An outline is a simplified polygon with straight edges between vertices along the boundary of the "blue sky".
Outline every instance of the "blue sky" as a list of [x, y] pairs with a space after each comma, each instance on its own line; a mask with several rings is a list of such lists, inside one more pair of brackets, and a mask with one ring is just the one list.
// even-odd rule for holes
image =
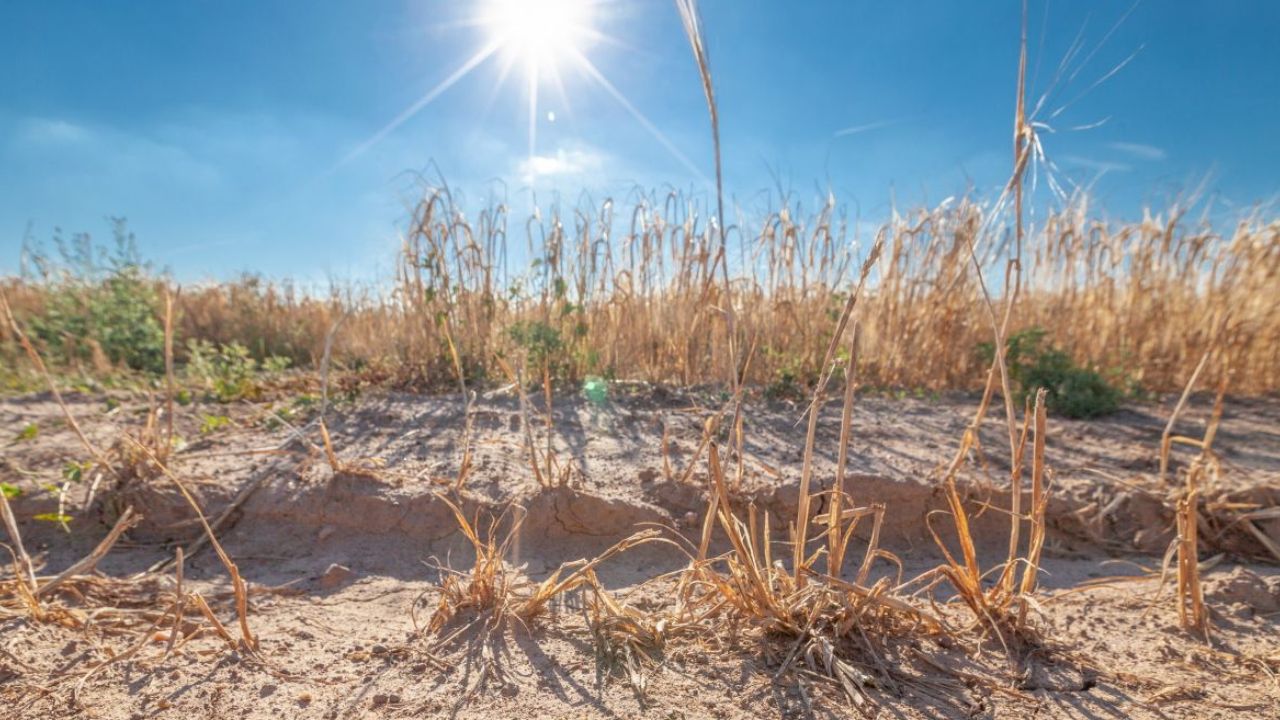
[[[570, 55], [555, 54], [565, 97], [543, 73], [533, 159], [529, 158], [527, 68], [506, 46], [374, 144], [367, 142], [493, 39], [493, 28], [471, 22], [486, 3], [431, 0], [266, 0], [186, 1], [12, 0], [0, 9], [0, 273], [15, 273], [24, 231], [43, 241], [57, 228], [108, 237], [107, 216], [127, 216], [144, 254], [182, 279], [230, 277], [245, 269], [310, 281], [376, 278], [390, 270], [415, 183], [409, 172], [435, 166], [474, 208], [490, 193], [503, 193], [518, 211], [538, 200], [621, 197], [636, 185], [704, 189], [712, 160], [704, 101], [676, 7], [666, 0], [597, 0], [590, 9], [591, 25], [608, 38], [584, 41], [579, 50], [664, 140], [660, 140]], [[892, 207], [934, 202], [970, 188], [989, 195], [1008, 175], [1020, 2], [702, 0], [701, 12], [721, 109], [727, 192], [747, 218], [782, 190], [809, 204], [829, 188], [860, 219], [879, 222]], [[1273, 135], [1280, 110], [1280, 4], [1270, 0], [1228, 2], [1031, 0], [1032, 96], [1042, 93], [1078, 36], [1084, 42], [1047, 112], [1069, 102], [1044, 140], [1061, 178], [1092, 185], [1099, 209], [1127, 218], [1205, 182], [1216, 208], [1226, 213], [1274, 199], [1280, 189], [1280, 144]], [[516, 58], [504, 83], [498, 83], [504, 58]], [[1121, 70], [1095, 88], [1090, 86], [1128, 58]]]

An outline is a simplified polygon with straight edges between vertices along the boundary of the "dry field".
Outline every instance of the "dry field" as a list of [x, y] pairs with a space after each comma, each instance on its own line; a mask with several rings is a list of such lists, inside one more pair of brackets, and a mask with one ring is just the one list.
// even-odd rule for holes
[[[1276, 506], [1280, 493], [1280, 405], [1272, 398], [1228, 403], [1216, 436], [1215, 472], [1199, 502], [1204, 630], [1180, 628], [1175, 566], [1162, 581], [1162, 555], [1174, 539], [1179, 480], [1196, 463], [1196, 451], [1173, 451], [1166, 481], [1158, 479], [1160, 438], [1176, 397], [1127, 407], [1107, 420], [1054, 421], [1043, 436], [1047, 502], [1038, 516], [1045, 531], [1035, 587], [1002, 608], [996, 602], [1009, 538], [1009, 454], [993, 450], [954, 475], [981, 572], [981, 617], [962, 594], [965, 563], [938, 466], [972, 418], [979, 397], [965, 392], [924, 398], [860, 397], [850, 426], [842, 511], [884, 507], [847, 531], [846, 559], [831, 569], [825, 529], [812, 528], [801, 589], [789, 569], [806, 441], [802, 403], [746, 401], [741, 468], [705, 431], [720, 394], [677, 390], [623, 383], [604, 404], [569, 395], [555, 402], [549, 446], [540, 398], [523, 403], [513, 388], [477, 399], [469, 410], [456, 398], [378, 391], [328, 409], [326, 425], [335, 460], [327, 460], [315, 409], [280, 423], [285, 401], [178, 407], [174, 433], [195, 440], [167, 460], [172, 477], [103, 478], [89, 502], [87, 482], [73, 487], [63, 500], [37, 489], [85, 451], [49, 394], [21, 396], [0, 405], [4, 428], [41, 427], [38, 438], [7, 445], [2, 473], [25, 491], [12, 503], [40, 593], [33, 601], [13, 575], [5, 583], [0, 691], [8, 717], [515, 717], [843, 717], [862, 712], [890, 717], [1270, 717], [1280, 708], [1277, 644], [1280, 578], [1264, 537], [1280, 537]], [[72, 395], [65, 400], [95, 448], [138, 434], [151, 411], [136, 395]], [[820, 412], [810, 467], [814, 526], [829, 518], [842, 421], [839, 402]], [[93, 568], [78, 568], [48, 592], [54, 576], [86, 556], [128, 506], [143, 517]], [[238, 624], [234, 583], [176, 484], [179, 479], [202, 509], [245, 586], [245, 627]], [[1213, 397], [1195, 396], [1178, 423], [1183, 432], [1202, 433], [1211, 420]], [[528, 423], [539, 453], [551, 448], [551, 473], [536, 481], [523, 428]], [[1005, 425], [988, 419], [979, 435], [997, 449]], [[35, 515], [59, 512], [73, 516], [70, 534]], [[209, 413], [227, 413], [228, 426], [201, 434]], [[471, 448], [466, 486], [456, 490], [464, 446]], [[180, 570], [172, 563], [178, 546], [187, 548]], [[460, 528], [475, 527], [479, 549]], [[1036, 502], [1027, 482], [1022, 507]], [[868, 547], [880, 552], [864, 569]]]
[[1229, 228], [1192, 215], [1193, 199], [1126, 224], [1098, 218], [1086, 197], [1059, 194], [1050, 212], [1023, 195], [1050, 167], [1037, 135], [1045, 126], [1027, 106], [1025, 26], [1013, 126], [1012, 177], [996, 199], [961, 198], [895, 216], [868, 238], [832, 198], [808, 210], [791, 201], [758, 217], [723, 204], [715, 92], [693, 1], [677, 0], [705, 90], [715, 147], [716, 194], [707, 200], [639, 191], [624, 200], [548, 209], [521, 223], [500, 203], [469, 217], [447, 187], [426, 185], [407, 226], [396, 277], [381, 287], [309, 292], [257, 279], [182, 287], [140, 262], [122, 225], [113, 254], [77, 237], [60, 260], [36, 252], [24, 277], [0, 279], [0, 507], [5, 535], [0, 591], [0, 718], [547, 717], [1280, 718], [1280, 222], [1255, 211]]
[[1251, 217], [1226, 236], [1173, 212], [1128, 226], [1089, 220], [1082, 203], [1024, 232], [1007, 202], [954, 204], [901, 217], [870, 238], [852, 238], [831, 205], [801, 223], [778, 211], [737, 252], [689, 207], [641, 201], [615, 236], [610, 204], [566, 230], [555, 215], [528, 223], [529, 271], [509, 274], [507, 226], [487, 213], [470, 225], [443, 191], [430, 191], [416, 213], [392, 293], [314, 297], [259, 281], [181, 288], [133, 263], [81, 274], [62, 268], [4, 285], [5, 398], [0, 404], [7, 570], [0, 583], [0, 700], [6, 717], [508, 717], [535, 712], [551, 717], [1270, 717], [1280, 712], [1277, 614], [1280, 610], [1280, 292], [1280, 224]]

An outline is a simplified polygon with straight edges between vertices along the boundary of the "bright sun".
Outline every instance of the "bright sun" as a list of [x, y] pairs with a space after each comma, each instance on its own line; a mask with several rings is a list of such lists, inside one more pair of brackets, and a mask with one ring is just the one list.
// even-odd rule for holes
[[[527, 106], [528, 157], [531, 163], [536, 157], [539, 119], [545, 117], [545, 124], [557, 123], [561, 107], [571, 124], [573, 117], [562, 71], [567, 67], [577, 71], [575, 79], [584, 79], [615, 100], [669, 152], [696, 176], [702, 177], [701, 172], [605, 75], [588, 57], [588, 50], [597, 43], [619, 46], [619, 42], [596, 29], [597, 14], [606, 15], [610, 0], [469, 0], [468, 7], [475, 10], [462, 21], [463, 25], [481, 30], [485, 36], [480, 46], [435, 86], [427, 91], [383, 127], [348, 153], [338, 164], [344, 164], [363, 153], [436, 100], [444, 93], [490, 59], [498, 59], [499, 70], [493, 86], [494, 91], [503, 86], [511, 70], [517, 67], [523, 73]], [[540, 95], [543, 89], [555, 90], [557, 107], [540, 114]]]
[[487, 27], [495, 44], [514, 61], [524, 64], [526, 71], [536, 73], [539, 66], [554, 66], [558, 58], [581, 52], [594, 35], [591, 25], [591, 0], [488, 0], [481, 16], [481, 23]]

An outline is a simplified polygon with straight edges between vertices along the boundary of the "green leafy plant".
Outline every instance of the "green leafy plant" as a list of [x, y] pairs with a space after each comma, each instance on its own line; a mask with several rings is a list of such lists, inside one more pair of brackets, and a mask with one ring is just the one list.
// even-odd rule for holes
[[264, 373], [274, 374], [282, 372], [290, 368], [292, 364], [291, 358], [284, 356], [271, 355], [264, 359], [261, 366]]
[[69, 523], [73, 518], [69, 515], [64, 513], [55, 513], [43, 513], [35, 514], [32, 518], [38, 521], [45, 522], [56, 523], [60, 525], [64, 531], [70, 532]]
[[531, 365], [540, 367], [544, 362], [552, 366], [552, 375], [564, 349], [564, 342], [561, 334], [558, 330], [543, 322], [518, 322], [508, 329], [508, 334], [514, 343], [526, 351]]
[[10, 483], [0, 482], [0, 493], [2, 493], [6, 499], [12, 499], [16, 498], [22, 494], [22, 490], [16, 486]]
[[785, 370], [781, 370], [777, 373], [777, 377], [764, 388], [764, 396], [771, 400], [799, 400], [804, 398], [804, 390], [794, 374]]
[[269, 430], [274, 430], [283, 426], [287, 423], [295, 423], [301, 421], [311, 413], [313, 409], [317, 408], [320, 401], [319, 396], [308, 393], [304, 393], [293, 398], [289, 403], [282, 405], [273, 405], [270, 413], [264, 418], [263, 425]]
[[202, 384], [212, 398], [223, 403], [258, 395], [258, 389], [254, 378], [259, 365], [244, 345], [237, 343], [215, 345], [205, 340], [190, 340], [187, 345], [188, 354], [187, 373]]
[[158, 373], [163, 371], [164, 332], [157, 315], [160, 304], [157, 282], [150, 266], [140, 258], [134, 237], [123, 218], [112, 218], [114, 244], [108, 247], [95, 245], [87, 233], [73, 236], [69, 242], [56, 234], [54, 240], [61, 258], [57, 260], [37, 249], [28, 249], [47, 291], [42, 311], [31, 319], [31, 330], [44, 346], [48, 355], [66, 363], [97, 358], [99, 352], [109, 362], [136, 370]]
[[303, 393], [293, 398], [290, 405], [295, 409], [299, 411], [309, 409], [318, 405], [320, 401], [320, 396], [312, 393]]
[[[1070, 418], [1082, 419], [1102, 416], [1116, 412], [1123, 394], [1095, 370], [1077, 366], [1065, 352], [1046, 343], [1046, 331], [1038, 326], [1012, 334], [1006, 341], [1006, 361], [1010, 379], [1016, 390], [1019, 404], [1041, 387], [1046, 390], [1047, 407], [1054, 412]], [[986, 364], [994, 359], [994, 343], [981, 343], [978, 351]]]
[[17, 441], [31, 441], [37, 438], [39, 431], [39, 427], [35, 422], [26, 424], [17, 434]]
[[764, 353], [766, 360], [776, 366], [773, 379], [764, 388], [764, 396], [771, 400], [800, 400], [804, 398], [808, 389], [817, 379], [816, 374], [807, 370], [801, 357], [795, 353], [766, 346]]
[[201, 425], [198, 431], [203, 435], [210, 434], [229, 426], [231, 422], [230, 418], [224, 415], [211, 415], [207, 414], [203, 416]]
[[84, 476], [92, 467], [92, 461], [85, 461], [83, 462], [68, 462], [63, 466], [61, 474], [65, 481], [69, 483], [77, 483], [81, 482]]

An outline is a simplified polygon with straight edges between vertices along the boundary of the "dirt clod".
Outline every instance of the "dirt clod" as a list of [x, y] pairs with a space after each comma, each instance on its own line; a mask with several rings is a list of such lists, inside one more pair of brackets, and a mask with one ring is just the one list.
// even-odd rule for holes
[[1236, 567], [1227, 572], [1212, 576], [1206, 580], [1204, 593], [1208, 601], [1219, 604], [1240, 606], [1255, 613], [1272, 613], [1280, 610], [1280, 577], [1264, 578], [1244, 567]]

